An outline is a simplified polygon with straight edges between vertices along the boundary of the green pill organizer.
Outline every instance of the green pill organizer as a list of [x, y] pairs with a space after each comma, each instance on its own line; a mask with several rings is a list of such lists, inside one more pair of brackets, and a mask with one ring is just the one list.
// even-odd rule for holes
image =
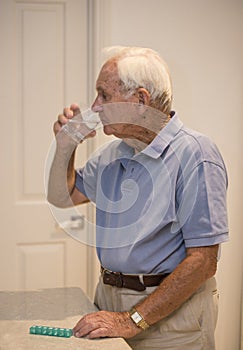
[[35, 325], [30, 327], [29, 332], [31, 334], [39, 335], [52, 336], [68, 338], [72, 336], [73, 334], [73, 333], [72, 329], [66, 328], [51, 327], [43, 326], [39, 326]]

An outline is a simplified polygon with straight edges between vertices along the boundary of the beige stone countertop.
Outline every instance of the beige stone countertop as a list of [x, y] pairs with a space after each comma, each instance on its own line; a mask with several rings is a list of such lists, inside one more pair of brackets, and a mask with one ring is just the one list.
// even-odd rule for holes
[[96, 311], [94, 304], [87, 297], [80, 288], [55, 288], [53, 289], [47, 289], [32, 291], [21, 291], [11, 292], [6, 291], [0, 292], [0, 350], [47, 350], [51, 349], [62, 350], [107, 350], [111, 349], [120, 350], [129, 350], [130, 348], [124, 340], [120, 338], [108, 338], [92, 340], [84, 338], [74, 338], [76, 337], [67, 338], [29, 334], [29, 328], [34, 325], [67, 328], [73, 328], [76, 323], [84, 314]]

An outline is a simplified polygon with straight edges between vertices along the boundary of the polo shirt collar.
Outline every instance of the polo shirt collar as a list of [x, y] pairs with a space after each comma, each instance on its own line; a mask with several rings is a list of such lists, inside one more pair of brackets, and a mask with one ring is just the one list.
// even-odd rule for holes
[[179, 118], [178, 114], [175, 112], [169, 122], [160, 132], [148, 146], [142, 151], [140, 152], [152, 158], [156, 159], [160, 157], [163, 152], [170, 143], [174, 138], [179, 131], [183, 126], [182, 122]]

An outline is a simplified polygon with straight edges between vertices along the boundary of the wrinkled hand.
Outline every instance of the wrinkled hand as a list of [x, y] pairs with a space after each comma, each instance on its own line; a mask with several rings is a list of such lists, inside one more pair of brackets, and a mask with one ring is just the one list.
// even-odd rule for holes
[[[70, 141], [70, 137], [66, 137], [68, 136], [66, 134], [61, 132], [63, 126], [68, 123], [68, 121], [77, 115], [81, 112], [79, 107], [77, 104], [73, 104], [69, 107], [67, 107], [63, 109], [63, 113], [58, 115], [57, 121], [55, 122], [53, 126], [53, 130], [59, 144], [64, 144], [68, 143], [67, 140]], [[97, 134], [95, 130], [93, 130], [85, 136], [85, 140], [87, 138], [93, 137]]]
[[101, 311], [89, 314], [88, 314], [81, 318], [73, 329], [73, 332], [76, 337], [82, 337], [86, 336], [90, 339], [104, 337], [117, 337], [130, 338], [140, 333], [141, 331], [133, 322], [130, 317], [128, 312], [116, 312]]
[[64, 125], [71, 119], [76, 115], [80, 113], [80, 109], [78, 105], [77, 104], [73, 104], [69, 107], [67, 107], [63, 109], [63, 113], [58, 115], [57, 121], [54, 123], [53, 130], [55, 135], [57, 135], [60, 131], [63, 125]]

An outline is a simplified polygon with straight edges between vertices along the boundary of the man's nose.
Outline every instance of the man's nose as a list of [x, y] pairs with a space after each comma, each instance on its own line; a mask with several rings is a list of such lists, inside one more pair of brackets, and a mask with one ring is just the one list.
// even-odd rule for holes
[[103, 111], [103, 107], [102, 104], [99, 103], [97, 98], [96, 98], [91, 107], [91, 108], [93, 112], [97, 112], [98, 113]]
[[91, 107], [92, 111], [98, 113], [102, 112], [103, 111], [103, 107], [104, 106], [100, 105], [93, 103]]

